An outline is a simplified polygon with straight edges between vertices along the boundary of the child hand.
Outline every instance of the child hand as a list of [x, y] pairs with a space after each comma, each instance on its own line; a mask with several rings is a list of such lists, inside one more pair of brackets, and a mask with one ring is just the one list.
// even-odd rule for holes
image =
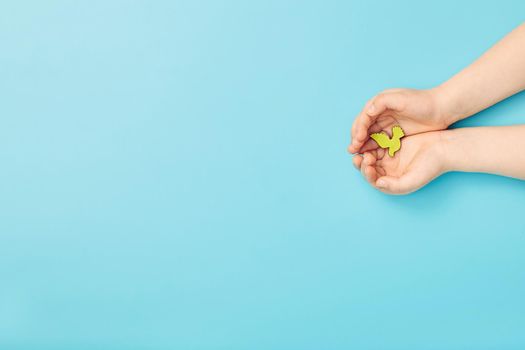
[[348, 148], [349, 153], [361, 153], [378, 148], [377, 144], [369, 138], [370, 133], [385, 131], [389, 132], [394, 125], [400, 125], [407, 136], [429, 131], [440, 130], [446, 129], [448, 125], [443, 114], [444, 109], [439, 100], [437, 90], [392, 89], [384, 91], [373, 98], [366, 104], [362, 112], [358, 115], [353, 124], [352, 129], [352, 139], [351, 144]]
[[439, 131], [437, 132], [429, 132], [406, 137], [402, 139], [402, 143], [401, 150], [392, 157], [388, 156], [386, 150], [380, 148], [366, 152], [362, 155], [356, 155], [353, 160], [354, 164], [361, 172], [368, 182], [381, 191], [390, 194], [405, 194], [415, 191], [446, 171], [445, 152], [441, 135], [443, 132]]

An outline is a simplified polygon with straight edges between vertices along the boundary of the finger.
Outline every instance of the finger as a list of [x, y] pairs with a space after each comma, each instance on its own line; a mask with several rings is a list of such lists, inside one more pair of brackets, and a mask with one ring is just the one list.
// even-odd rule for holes
[[375, 151], [371, 151], [363, 154], [364, 160], [365, 162], [366, 160], [367, 165], [374, 165], [377, 159], [376, 158], [376, 153]]
[[353, 157], [353, 164], [357, 170], [360, 170], [362, 161], [363, 161], [363, 157], [361, 155], [357, 155]]
[[376, 181], [375, 185], [379, 189], [384, 192], [392, 194], [407, 194], [416, 190], [420, 188], [422, 185], [415, 174], [416, 173], [409, 173], [400, 177], [386, 176], [379, 177]]
[[351, 130], [351, 138], [349, 146], [347, 147], [347, 151], [351, 154], [356, 153], [353, 146], [353, 142], [355, 131], [355, 123], [353, 123]]
[[349, 151], [352, 153], [356, 153], [362, 145], [363, 142], [358, 140], [357, 135], [358, 131], [361, 126], [362, 122], [362, 120], [366, 115], [366, 110], [368, 110], [373, 101], [373, 99], [367, 102], [362, 110], [355, 119], [353, 124], [352, 127], [352, 132], [351, 130], [352, 136], [351, 144], [349, 147]]
[[368, 132], [369, 134], [377, 132], [380, 132], [384, 130], [386, 125], [390, 124], [390, 120], [386, 119], [381, 119], [383, 120], [376, 120], [376, 122], [369, 127]]
[[370, 155], [368, 153], [364, 153], [366, 154], [363, 154], [363, 160], [362, 160], [360, 168], [361, 174], [365, 179], [366, 177], [365, 170], [367, 166], [369, 166], [370, 159]]
[[392, 89], [387, 89], [382, 91], [382, 93], [388, 93], [399, 92], [407, 89], [399, 88], [390, 88]]
[[357, 149], [355, 144], [356, 142], [355, 138], [356, 126], [356, 121], [359, 116], [359, 114], [354, 121], [352, 125], [351, 132], [351, 137], [350, 144], [348, 148], [348, 151], [351, 153], [356, 153], [358, 149]]
[[368, 132], [371, 125], [375, 122], [376, 116], [371, 116], [366, 113], [361, 113], [356, 121], [356, 127], [355, 136], [353, 140], [356, 147], [359, 149], [366, 140], [368, 136]]
[[382, 93], [373, 98], [369, 104], [367, 109], [359, 115], [355, 122], [356, 128], [354, 134], [357, 146], [362, 147], [363, 143], [367, 140], [369, 133], [379, 131], [385, 126], [383, 125], [375, 125], [378, 117], [387, 110], [401, 111], [404, 106], [404, 96], [400, 93], [390, 92], [388, 93]]
[[376, 159], [372, 153], [373, 152], [368, 152], [363, 155], [363, 161], [361, 165], [361, 171], [363, 176], [367, 181], [373, 185], [375, 182], [377, 175], [377, 174], [374, 167], [376, 160]]
[[376, 168], [372, 166], [366, 166], [365, 170], [364, 171], [366, 180], [373, 186], [374, 186], [378, 176], [377, 173]]
[[369, 152], [373, 152], [376, 159], [374, 166], [383, 168], [384, 166], [385, 154], [385, 149], [378, 148]]
[[[367, 138], [367, 139], [358, 151], [357, 153], [364, 153], [368, 151], [377, 149], [379, 147], [377, 143], [373, 140], [371, 138]], [[369, 136], [370, 134], [375, 132], [379, 132], [383, 130], [383, 127], [377, 122], [375, 122], [375, 123], [371, 125], [368, 131]]]
[[363, 145], [368, 138], [372, 125], [374, 125], [378, 117], [387, 110], [400, 111], [404, 109], [405, 103], [404, 95], [398, 92], [391, 92], [389, 93], [382, 93], [378, 95], [373, 99], [364, 113], [362, 112], [357, 118], [355, 122], [355, 129], [352, 141], [352, 151], [357, 152]]
[[380, 115], [387, 110], [402, 111], [405, 106], [405, 99], [403, 94], [396, 92], [389, 93], [382, 93], [375, 97], [367, 112], [367, 114], [372, 117], [375, 117]]
[[370, 160], [368, 164], [370, 164], [370, 166], [365, 169], [365, 173], [367, 181], [373, 186], [375, 185], [375, 181], [377, 180], [378, 176], [377, 168], [378, 152], [377, 150], [372, 150], [372, 151], [365, 153], [371, 155]]
[[358, 116], [354, 122], [351, 147], [349, 149], [353, 153], [357, 152], [368, 138], [369, 130], [379, 116], [387, 110], [402, 111], [405, 106], [405, 99], [403, 94], [393, 89], [388, 92], [384, 92], [376, 96], [368, 102], [364, 109]]
[[376, 156], [377, 160], [383, 160], [386, 153], [386, 150], [381, 148], [378, 148], [377, 150], [377, 154]]
[[380, 191], [391, 194], [397, 194], [399, 190], [399, 179], [391, 176], [382, 176], [377, 179], [375, 185]]
[[378, 144], [372, 139], [368, 139], [359, 150], [359, 151], [357, 152], [362, 154], [369, 151], [376, 150], [379, 148]]
[[378, 154], [378, 149], [373, 149], [375, 150], [372, 150], [366, 153], [370, 153], [373, 157], [373, 161], [371, 165], [375, 166], [376, 164], [377, 166]]

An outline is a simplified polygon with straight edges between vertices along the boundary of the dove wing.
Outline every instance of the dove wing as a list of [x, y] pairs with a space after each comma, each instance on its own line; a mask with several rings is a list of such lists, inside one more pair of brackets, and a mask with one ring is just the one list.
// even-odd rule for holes
[[392, 128], [392, 132], [393, 138], [400, 138], [404, 136], [405, 136], [403, 131], [401, 127], [398, 125], [396, 125]]
[[383, 132], [379, 132], [381, 133], [373, 133], [369, 136], [382, 148], [386, 148], [390, 146], [391, 141], [387, 134]]

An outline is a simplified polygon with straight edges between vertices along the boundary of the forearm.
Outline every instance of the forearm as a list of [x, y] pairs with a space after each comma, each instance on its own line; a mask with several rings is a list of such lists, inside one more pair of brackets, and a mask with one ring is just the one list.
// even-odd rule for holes
[[515, 125], [517, 126], [499, 127], [486, 127], [464, 128], [442, 131], [441, 138], [443, 146], [444, 162], [445, 171], [483, 172], [502, 175], [521, 179], [525, 179], [525, 125]]
[[443, 117], [449, 125], [474, 114], [512, 95], [525, 89], [525, 23], [515, 29], [485, 53], [477, 60], [452, 78], [433, 90], [440, 106]]

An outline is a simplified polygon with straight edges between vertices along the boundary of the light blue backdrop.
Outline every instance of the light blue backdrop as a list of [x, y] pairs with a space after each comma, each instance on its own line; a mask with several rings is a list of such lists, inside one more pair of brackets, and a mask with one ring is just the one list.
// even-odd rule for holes
[[[369, 187], [352, 166], [346, 150], [351, 122], [367, 99], [386, 87], [426, 88], [438, 84], [469, 63], [524, 19], [525, 3], [518, 1], [477, 2], [435, 1], [431, 3], [332, 1], [176, 1], [7, 1], [0, 3], [0, 349], [523, 349], [525, 345], [525, 182], [488, 175], [449, 173], [417, 193], [404, 197], [388, 197]], [[525, 122], [525, 97], [521, 94], [471, 119], [462, 125], [501, 125]]]

